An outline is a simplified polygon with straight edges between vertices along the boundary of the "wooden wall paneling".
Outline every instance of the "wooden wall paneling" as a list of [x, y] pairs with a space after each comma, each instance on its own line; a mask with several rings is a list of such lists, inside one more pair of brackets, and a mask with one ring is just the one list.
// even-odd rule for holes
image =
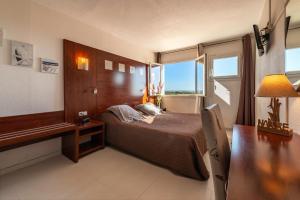
[[[95, 78], [96, 70], [96, 66], [95, 49], [81, 45], [64, 39], [64, 70], [65, 78], [64, 76], [65, 100], [65, 113], [66, 121], [71, 122], [77, 122], [79, 118], [78, 112], [83, 111], [88, 111], [88, 114], [91, 115], [95, 114], [96, 102], [96, 95], [92, 93], [96, 86], [96, 76]], [[89, 62], [89, 71], [81, 70], [77, 69], [77, 57], [83, 57], [88, 58]]]
[[[78, 118], [78, 111], [88, 110], [90, 116], [91, 115], [105, 111], [110, 106], [118, 104], [124, 104], [135, 105], [142, 102], [146, 85], [146, 69], [147, 65], [143, 63], [107, 52], [79, 44], [68, 40], [64, 40], [64, 56], [65, 88], [65, 111], [66, 121], [73, 122]], [[87, 72], [81, 71], [76, 69], [76, 57], [81, 55], [82, 56], [88, 57], [90, 61], [90, 70]], [[113, 70], [105, 70], [105, 60], [113, 61]], [[118, 67], [119, 63], [125, 64], [125, 73], [119, 71]], [[134, 74], [130, 74], [130, 66], [134, 66], [136, 69]], [[98, 91], [98, 95], [92, 95], [92, 90], [96, 87]], [[143, 73], [139, 73], [141, 69]]]
[[77, 84], [77, 94], [82, 94], [78, 96], [77, 95], [75, 100], [77, 103], [77, 108], [75, 112], [74, 113], [75, 116], [78, 116], [78, 112], [81, 111], [88, 111], [89, 116], [90, 115], [94, 115], [96, 112], [95, 107], [96, 109], [96, 102], [97, 96], [93, 92], [96, 87], [96, 62], [95, 53], [94, 49], [81, 45], [79, 45], [73, 49], [75, 49], [75, 58], [79, 57], [80, 56], [85, 57], [89, 59], [89, 70], [87, 71], [75, 69], [73, 75], [75, 75], [76, 79], [75, 84]]
[[[142, 102], [142, 98], [144, 94], [143, 91], [146, 85], [146, 64], [145, 64], [129, 59], [106, 52], [102, 51], [98, 53], [103, 56], [97, 56], [97, 87], [99, 91], [97, 98], [97, 108], [98, 112], [102, 112], [108, 107], [112, 105], [120, 104], [124, 104], [135, 105]], [[105, 70], [105, 60], [113, 61], [113, 70]], [[125, 72], [119, 72], [119, 63], [125, 64]], [[134, 74], [130, 74], [130, 66], [134, 66], [136, 69]], [[143, 72], [139, 73], [141, 69]]]
[[26, 129], [36, 128], [37, 127], [51, 125], [64, 122], [65, 121], [64, 116], [64, 111], [55, 111], [57, 112], [53, 112], [41, 113], [24, 115], [5, 117], [0, 117], [0, 134], [3, 133], [9, 132], [18, 131]]

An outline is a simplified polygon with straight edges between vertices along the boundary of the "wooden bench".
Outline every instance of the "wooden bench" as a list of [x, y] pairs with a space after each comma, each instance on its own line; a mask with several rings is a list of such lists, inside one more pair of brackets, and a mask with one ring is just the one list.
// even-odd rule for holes
[[78, 145], [77, 127], [75, 124], [64, 122], [55, 123], [50, 125], [45, 125], [34, 128], [27, 128], [22, 130], [3, 132], [0, 133], [0, 152], [10, 149], [30, 144], [49, 139], [57, 137], [62, 137], [62, 153], [67, 157], [76, 163], [78, 160]]

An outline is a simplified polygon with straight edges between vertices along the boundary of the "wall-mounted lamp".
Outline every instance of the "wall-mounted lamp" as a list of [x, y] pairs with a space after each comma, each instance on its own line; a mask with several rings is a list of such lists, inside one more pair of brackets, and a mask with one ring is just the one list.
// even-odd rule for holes
[[82, 57], [78, 57], [77, 60], [77, 69], [80, 70], [84, 70], [88, 71], [89, 69], [89, 62], [88, 58]]

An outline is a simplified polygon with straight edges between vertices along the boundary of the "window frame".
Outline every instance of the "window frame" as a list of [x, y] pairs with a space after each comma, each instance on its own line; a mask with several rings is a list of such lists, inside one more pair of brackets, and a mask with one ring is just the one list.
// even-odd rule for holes
[[[203, 88], [203, 93], [201, 94], [197, 93], [193, 94], [165, 94], [165, 88], [163, 88], [163, 96], [198, 96], [205, 97], [207, 94], [207, 62], [207, 55], [206, 53], [194, 59], [183, 60], [181, 61], [167, 63], [169, 64], [181, 62], [192, 61], [194, 61], [195, 65], [194, 64], [195, 70], [195, 91], [198, 91], [196, 90], [197, 88], [197, 67], [196, 62], [200, 60], [201, 59], [203, 59], [203, 65], [204, 63], [203, 72], [204, 83]], [[152, 66], [157, 66], [157, 65], [161, 66], [160, 75], [160, 81], [165, 84], [164, 75], [164, 64], [154, 63], [150, 63], [149, 68], [148, 82], [148, 86], [149, 90], [148, 89], [149, 94], [150, 94], [151, 75], [151, 72]], [[148, 95], [151, 96], [155, 96], [155, 95]]]
[[[149, 63], [148, 78], [148, 85], [147, 83], [148, 90], [148, 95], [151, 97], [158, 96], [154, 94], [151, 94], [151, 89], [150, 91], [151, 85], [151, 79], [152, 67], [155, 66], [159, 66], [160, 68], [160, 78], [159, 83], [164, 83], [164, 65], [159, 63]], [[164, 88], [163, 86], [162, 95], [164, 95]]]
[[286, 71], [286, 50], [293, 49], [299, 49], [300, 51], [300, 47], [293, 47], [291, 48], [286, 48], [285, 51], [285, 65], [284, 69], [285, 73], [287, 76], [296, 77], [300, 76], [300, 69], [296, 71]]
[[207, 54], [205, 53], [195, 59], [195, 82], [196, 80], [195, 85], [195, 90], [197, 91], [198, 80], [197, 79], [197, 71], [198, 73], [197, 66], [197, 61], [201, 60], [202, 58], [203, 60], [203, 93], [201, 94], [196, 94], [194, 95], [199, 96], [206, 97], [207, 95], [207, 70], [208, 72], [207, 67]]
[[[237, 52], [234, 52], [226, 54], [213, 55], [209, 56], [209, 80], [212, 81], [215, 79], [218, 80], [239, 80], [241, 77], [242, 72], [241, 65], [241, 54]], [[231, 57], [237, 57], [237, 65], [238, 69], [237, 70], [238, 74], [236, 75], [218, 76], [214, 76], [213, 73], [214, 68], [213, 63], [214, 59], [230, 58]]]

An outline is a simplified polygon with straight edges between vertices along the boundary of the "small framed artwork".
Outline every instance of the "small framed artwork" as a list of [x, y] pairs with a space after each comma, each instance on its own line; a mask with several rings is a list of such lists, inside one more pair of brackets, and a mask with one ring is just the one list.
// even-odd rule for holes
[[130, 66], [130, 73], [133, 74], [135, 73], [135, 67], [134, 66]]
[[105, 60], [105, 69], [108, 70], [113, 70], [113, 62], [108, 60]]
[[15, 66], [33, 67], [33, 45], [31, 44], [15, 41], [12, 41], [11, 46], [12, 44], [11, 60], [11, 64]]
[[125, 72], [125, 64], [119, 63], [119, 72]]
[[59, 63], [56, 61], [49, 59], [41, 58], [41, 72], [46, 73], [58, 74], [59, 72]]

